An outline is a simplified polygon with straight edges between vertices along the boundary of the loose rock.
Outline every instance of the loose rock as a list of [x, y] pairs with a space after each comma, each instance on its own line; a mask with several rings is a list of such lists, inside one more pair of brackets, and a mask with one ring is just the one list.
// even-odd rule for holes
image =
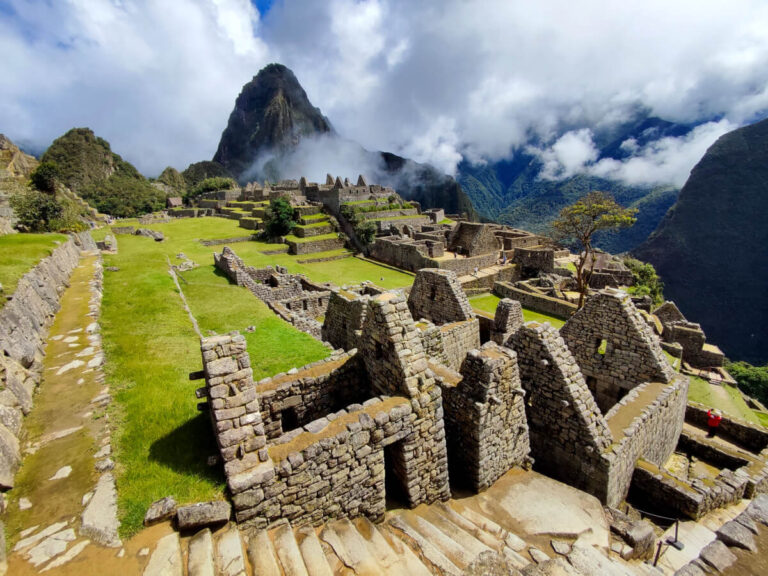
[[177, 504], [175, 500], [172, 496], [168, 496], [152, 503], [146, 513], [143, 521], [145, 526], [149, 526], [172, 518], [176, 512]]
[[212, 501], [214, 502], [199, 503], [181, 507], [177, 509], [177, 525], [180, 530], [189, 530], [219, 524], [223, 524], [229, 520], [231, 513], [231, 506], [228, 502], [222, 501]]

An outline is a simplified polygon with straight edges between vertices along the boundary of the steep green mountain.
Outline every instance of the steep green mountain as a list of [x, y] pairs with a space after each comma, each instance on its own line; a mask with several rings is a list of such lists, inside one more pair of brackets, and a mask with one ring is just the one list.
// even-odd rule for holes
[[261, 70], [241, 91], [213, 159], [238, 176], [246, 172], [261, 154], [287, 152], [304, 137], [333, 132], [330, 122], [313, 106], [292, 71], [281, 64], [270, 64]]
[[746, 360], [756, 365], [768, 362], [768, 213], [768, 119], [723, 135], [713, 144], [692, 171], [674, 206], [666, 215], [657, 230], [633, 253], [654, 265], [665, 283], [664, 293], [676, 302], [686, 316], [701, 323], [710, 341], [718, 344], [732, 360]]
[[[357, 144], [342, 140], [335, 132], [329, 121], [310, 101], [293, 73], [282, 64], [270, 64], [259, 72], [240, 92], [212, 162], [206, 164], [209, 169], [211, 165], [222, 166], [227, 173], [211, 175], [233, 176], [242, 183], [251, 180], [295, 178], [305, 175], [306, 165], [300, 150], [302, 143], [321, 140], [321, 146], [327, 155], [338, 147], [339, 155], [349, 156], [352, 173], [340, 176], [355, 177], [357, 173], [367, 172], [370, 181], [393, 187], [405, 198], [419, 202], [424, 208], [443, 207], [449, 213], [464, 212], [474, 220], [477, 216], [469, 199], [454, 179], [425, 164], [420, 164], [390, 153], [368, 151]], [[191, 166], [183, 174], [188, 183]]]
[[119, 217], [129, 217], [164, 208], [165, 195], [150, 184], [138, 171], [134, 166], [112, 151], [108, 141], [96, 136], [89, 128], [75, 128], [55, 140], [41, 158], [41, 162], [55, 162], [58, 169], [60, 183], [79, 195], [100, 212]]
[[[546, 232], [550, 223], [557, 215], [560, 209], [592, 190], [601, 190], [611, 193], [620, 204], [638, 209], [638, 221], [632, 228], [599, 236], [597, 242], [599, 247], [612, 252], [623, 252], [634, 248], [654, 230], [677, 196], [677, 188], [670, 186], [628, 186], [616, 181], [583, 175], [577, 175], [561, 180], [540, 179], [542, 164], [536, 156], [519, 149], [511, 159], [482, 164], [460, 163], [457, 179], [482, 218], [537, 232]], [[624, 142], [630, 140], [640, 147], [660, 138], [681, 136], [691, 130], [689, 126], [676, 124], [645, 115], [640, 110], [635, 119], [595, 134], [594, 139], [599, 151], [599, 158], [624, 159], [630, 153]]]

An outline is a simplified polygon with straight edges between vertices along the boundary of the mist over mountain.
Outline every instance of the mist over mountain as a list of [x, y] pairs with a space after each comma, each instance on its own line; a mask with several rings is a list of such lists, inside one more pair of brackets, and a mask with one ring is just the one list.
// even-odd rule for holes
[[316, 181], [323, 181], [327, 173], [352, 178], [362, 173], [370, 182], [393, 187], [405, 198], [418, 201], [424, 207], [443, 207], [449, 213], [466, 213], [472, 218], [476, 217], [473, 206], [456, 180], [427, 164], [418, 163], [392, 153], [368, 151], [357, 143], [343, 138], [335, 132], [330, 122], [310, 101], [293, 72], [282, 64], [270, 64], [261, 70], [240, 92], [213, 159], [241, 182], [267, 179], [272, 181], [303, 176]]
[[655, 232], [633, 254], [652, 263], [660, 274], [665, 284], [665, 295], [675, 301], [686, 316], [701, 324], [710, 340], [720, 346], [729, 357], [762, 364], [768, 361], [768, 302], [766, 298], [768, 282], [768, 136], [768, 119], [725, 134], [713, 144], [692, 171], [690, 177], [681, 190], [676, 204], [666, 215]]

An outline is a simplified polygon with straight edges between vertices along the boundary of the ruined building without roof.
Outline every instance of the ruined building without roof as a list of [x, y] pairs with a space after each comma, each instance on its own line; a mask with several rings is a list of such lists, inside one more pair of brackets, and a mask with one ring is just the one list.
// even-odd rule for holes
[[[203, 338], [201, 345], [206, 385], [199, 393], [206, 397], [238, 521], [262, 528], [284, 518], [295, 524], [318, 524], [332, 518], [363, 516], [381, 520], [389, 497], [411, 506], [448, 499], [452, 489], [485, 490], [510, 469], [532, 467], [592, 494], [613, 507], [624, 499], [634, 481], [644, 490], [663, 490], [643, 473], [663, 465], [678, 445], [686, 410], [688, 380], [672, 370], [649, 323], [624, 292], [610, 289], [599, 292], [558, 331], [547, 324], [523, 323], [519, 303], [502, 299], [488, 337], [481, 338], [479, 322], [452, 270], [424, 269], [419, 271], [410, 293], [384, 292], [372, 286], [350, 289], [313, 290], [303, 287], [304, 296], [324, 299], [321, 338], [336, 350], [327, 359], [254, 383], [244, 338], [237, 333]], [[229, 249], [216, 258], [232, 280], [245, 275], [258, 285], [257, 270], [247, 268]], [[768, 487], [762, 477], [754, 476], [732, 486], [723, 480], [717, 490], [734, 498]], [[270, 290], [280, 290], [280, 283], [265, 276], [260, 283]], [[700, 499], [695, 515], [716, 504], [715, 500]]]

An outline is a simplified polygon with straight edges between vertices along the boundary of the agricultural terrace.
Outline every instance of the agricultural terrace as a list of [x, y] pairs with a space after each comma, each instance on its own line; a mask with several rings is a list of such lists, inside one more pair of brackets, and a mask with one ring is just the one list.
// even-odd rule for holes
[[[67, 236], [60, 234], [9, 234], [0, 236], [0, 283], [3, 295], [12, 295], [16, 289], [18, 283], [22, 276], [38, 263], [42, 259], [50, 255], [58, 244], [67, 241]], [[5, 298], [0, 298], [0, 308], [2, 308], [6, 300]]]
[[[198, 410], [194, 391], [198, 384], [188, 380], [188, 374], [201, 368], [199, 342], [168, 272], [169, 263], [181, 263], [177, 257], [181, 252], [200, 266], [179, 274], [180, 284], [203, 333], [240, 330], [246, 337], [256, 380], [327, 357], [329, 351], [316, 340], [279, 319], [245, 288], [234, 286], [214, 269], [212, 253], [222, 247], [204, 247], [198, 240], [244, 236], [236, 221], [218, 218], [183, 219], [147, 227], [164, 232], [166, 240], [159, 243], [145, 237], [117, 235], [119, 250], [116, 255], [104, 255], [104, 294], [101, 319], [106, 359], [107, 378], [116, 402], [112, 404], [110, 418], [117, 423], [113, 439], [116, 459], [119, 506], [123, 534], [133, 534], [140, 528], [145, 511], [153, 500], [172, 494], [180, 503], [221, 498], [225, 481], [218, 467], [206, 464], [208, 457], [217, 454], [209, 422]], [[248, 264], [256, 266], [282, 265], [294, 273], [302, 273], [316, 281], [352, 285], [367, 279], [385, 288], [406, 287], [414, 277], [353, 257], [330, 262], [299, 264], [302, 256], [262, 254], [281, 246], [256, 242], [241, 242], [231, 246]], [[110, 230], [94, 230], [95, 239], [102, 239]]]

